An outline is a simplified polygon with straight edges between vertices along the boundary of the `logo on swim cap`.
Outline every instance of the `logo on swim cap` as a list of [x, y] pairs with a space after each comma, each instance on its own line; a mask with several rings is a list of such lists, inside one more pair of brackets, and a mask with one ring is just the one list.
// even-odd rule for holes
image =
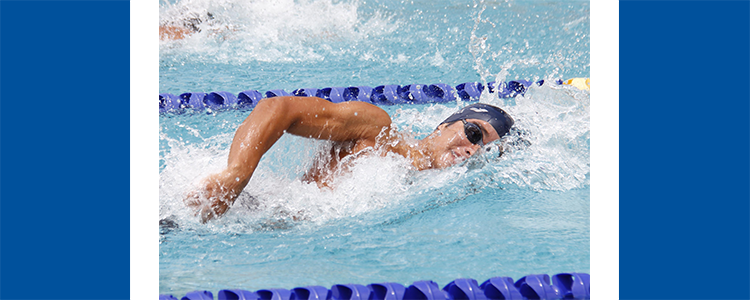
[[450, 123], [464, 119], [477, 119], [485, 121], [491, 124], [501, 138], [508, 133], [514, 122], [511, 116], [509, 115], [503, 110], [495, 106], [481, 103], [476, 103], [464, 108], [450, 116], [440, 124]]

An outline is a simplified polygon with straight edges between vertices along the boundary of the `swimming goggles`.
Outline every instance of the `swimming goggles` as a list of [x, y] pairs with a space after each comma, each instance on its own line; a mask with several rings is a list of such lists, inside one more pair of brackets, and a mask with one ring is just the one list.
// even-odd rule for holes
[[460, 119], [463, 123], [466, 136], [469, 142], [473, 144], [477, 144], [484, 147], [483, 138], [483, 134], [481, 128], [476, 124], [468, 122], [464, 119]]

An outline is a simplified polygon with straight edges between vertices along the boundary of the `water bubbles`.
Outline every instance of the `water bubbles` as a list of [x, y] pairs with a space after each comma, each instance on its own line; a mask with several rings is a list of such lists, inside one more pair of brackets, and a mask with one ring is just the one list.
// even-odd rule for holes
[[[554, 80], [571, 73], [588, 73], [588, 50], [575, 48], [588, 43], [588, 16], [540, 14], [536, 8], [523, 12], [518, 9], [486, 9], [484, 4], [453, 8], [448, 12], [436, 7], [428, 11], [438, 11], [438, 23], [411, 16], [409, 12], [384, 9], [389, 5], [371, 2], [314, 0], [300, 1], [179, 0], [159, 7], [161, 20], [176, 20], [189, 14], [211, 12], [215, 21], [201, 23], [201, 31], [181, 41], [165, 41], [160, 44], [163, 78], [172, 92], [218, 88], [238, 91], [250, 88], [320, 87], [353, 84], [347, 75], [357, 73], [356, 84], [407, 83], [426, 83], [435, 78], [454, 84], [475, 80], [500, 82], [537, 76]], [[588, 94], [545, 86], [531, 88], [523, 98], [501, 99], [485, 91], [480, 101], [503, 107], [517, 120], [517, 130], [499, 144], [503, 147], [483, 149], [481, 160], [484, 166], [470, 165], [469, 173], [491, 171], [489, 176], [504, 184], [543, 190], [563, 190], [587, 186], [589, 149]], [[314, 222], [335, 219], [346, 215], [367, 214], [384, 206], [389, 198], [406, 199], [436, 182], [408, 171], [409, 165], [400, 165], [392, 158], [379, 167], [373, 160], [354, 167], [352, 181], [340, 181], [341, 191], [362, 199], [349, 203], [300, 179], [309, 168], [315, 153], [329, 151], [323, 143], [289, 145], [285, 136], [263, 159], [248, 189], [258, 201], [242, 195], [243, 203], [261, 203], [243, 211], [252, 216], [232, 215], [235, 221], [278, 215], [270, 207], [275, 205], [288, 212], [300, 212]], [[180, 210], [183, 195], [195, 181], [224, 166], [234, 130], [246, 115], [221, 125], [223, 137], [216, 137], [211, 126], [220, 127], [209, 118], [220, 119], [227, 111], [190, 121], [195, 123], [176, 128], [179, 133], [160, 136], [160, 168], [165, 214]], [[388, 107], [394, 126], [418, 139], [428, 136], [442, 120], [466, 103], [460, 100], [455, 103]], [[456, 176], [466, 173], [467, 165], [442, 171]], [[372, 173], [377, 175], [377, 188], [365, 188]], [[309, 15], [326, 16], [311, 21]], [[338, 206], [352, 208], [346, 214]], [[392, 196], [384, 197], [382, 191], [389, 191]], [[291, 186], [299, 191], [285, 192]], [[281, 9], [294, 6], [294, 10]]]
[[[326, 57], [320, 53], [320, 48], [342, 41], [357, 41], [365, 38], [389, 33], [397, 26], [379, 12], [363, 15], [359, 11], [360, 3], [342, 2], [334, 3], [328, 0], [295, 1], [291, 0], [242, 1], [238, 0], [182, 0], [175, 3], [161, 3], [160, 8], [161, 24], [171, 23], [180, 25], [198, 16], [211, 15], [210, 22], [206, 21], [193, 25], [192, 34], [182, 40], [162, 41], [162, 54], [195, 54], [197, 59], [213, 59], [215, 63], [222, 63], [238, 65], [259, 61], [272, 62], [301, 62], [315, 60], [321, 61]], [[348, 45], [329, 48], [335, 52], [348, 51]], [[319, 18], [310, 18], [311, 15]]]
[[508, 112], [514, 117], [516, 123], [511, 131], [501, 142], [504, 152], [502, 158], [514, 167], [500, 171], [506, 182], [541, 190], [566, 190], [588, 186], [590, 148], [589, 143], [590, 136], [589, 121], [588, 95], [570, 95], [566, 89], [545, 85], [541, 87], [533, 87], [523, 96], [515, 97], [516, 105], [508, 108]]

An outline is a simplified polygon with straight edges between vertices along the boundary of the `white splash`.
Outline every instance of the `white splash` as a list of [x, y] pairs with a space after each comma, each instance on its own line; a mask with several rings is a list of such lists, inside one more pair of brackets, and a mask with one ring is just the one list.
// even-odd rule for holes
[[349, 43], [390, 33], [397, 29], [399, 24], [379, 12], [367, 13], [360, 12], [358, 1], [343, 2], [328, 0], [268, 0], [254, 1], [232, 0], [182, 0], [175, 3], [163, 3], [160, 7], [160, 24], [180, 24], [189, 19], [199, 17], [203, 20], [195, 26], [201, 30], [193, 33], [184, 39], [176, 40], [162, 40], [160, 46], [161, 56], [177, 55], [183, 59], [188, 56], [198, 60], [209, 60], [213, 63], [242, 64], [254, 61], [275, 62], [320, 61], [332, 54], [347, 50], [331, 45], [341, 42]]

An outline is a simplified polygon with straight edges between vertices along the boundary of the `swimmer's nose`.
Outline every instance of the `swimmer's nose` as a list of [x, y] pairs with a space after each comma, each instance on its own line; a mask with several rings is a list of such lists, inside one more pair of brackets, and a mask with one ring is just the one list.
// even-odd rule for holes
[[469, 147], [465, 148], [465, 151], [467, 155], [467, 157], [471, 157], [477, 150], [477, 148], [473, 147]]

